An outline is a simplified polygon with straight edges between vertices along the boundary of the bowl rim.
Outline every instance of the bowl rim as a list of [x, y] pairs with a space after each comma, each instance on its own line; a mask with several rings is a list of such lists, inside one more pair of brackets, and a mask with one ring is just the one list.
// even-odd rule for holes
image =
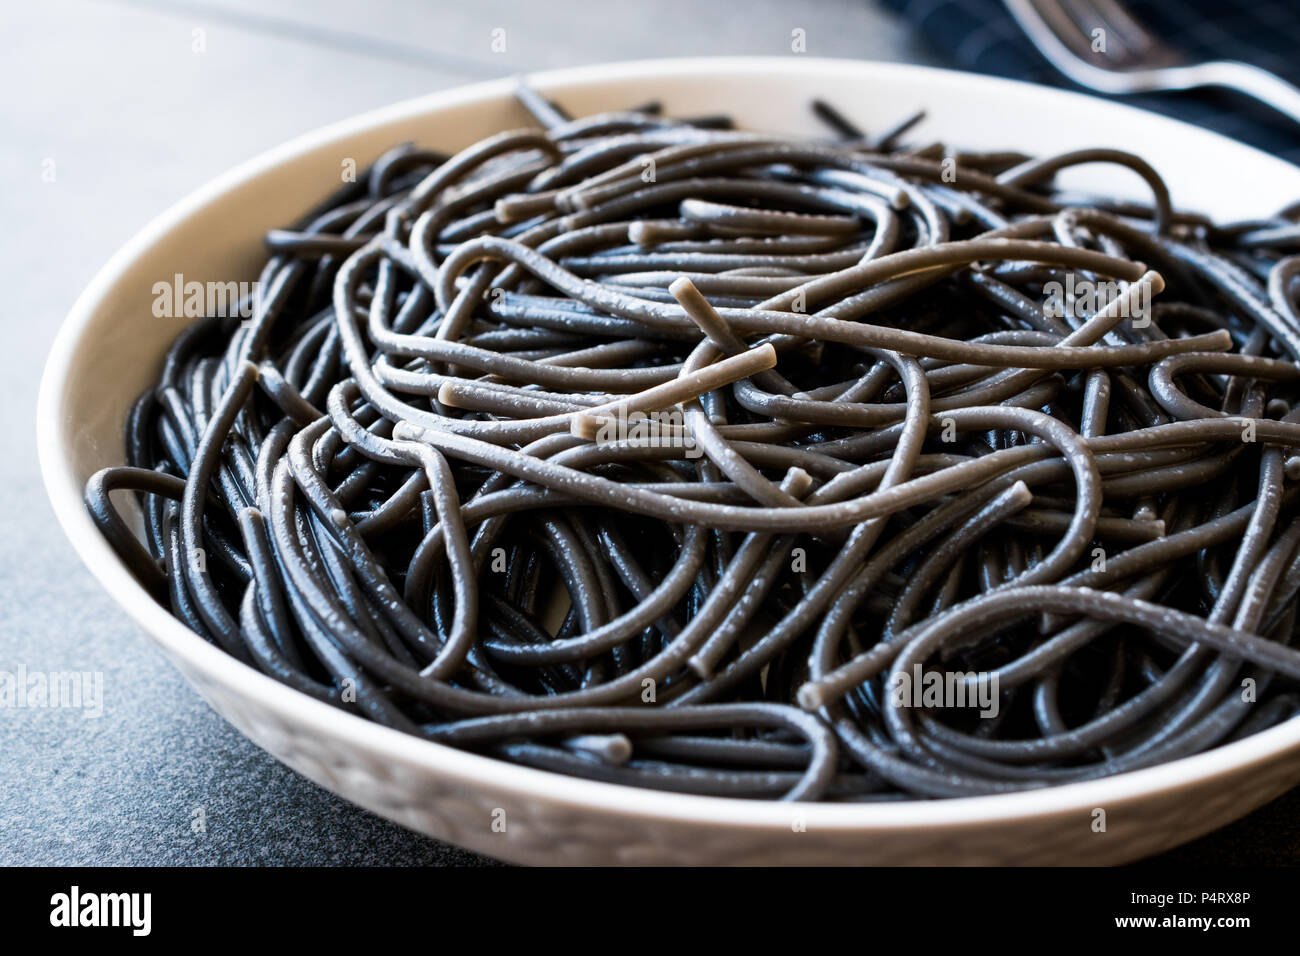
[[[183, 221], [246, 182], [325, 145], [393, 123], [508, 94], [516, 81], [508, 76], [421, 95], [323, 126], [250, 158], [193, 191], [147, 223], [110, 258], [76, 300], [57, 332], [42, 374], [36, 415], [37, 449], [43, 481], [58, 522], [83, 563], [118, 605], [177, 662], [250, 700], [287, 724], [308, 727], [322, 740], [339, 739], [377, 759], [412, 765], [465, 785], [599, 815], [709, 825], [750, 831], [789, 832], [793, 815], [817, 831], [853, 833], [942, 829], [1080, 814], [1240, 774], [1300, 750], [1300, 718], [1211, 750], [1151, 767], [1089, 781], [996, 795], [856, 804], [792, 803], [676, 793], [583, 779], [501, 761], [403, 733], [323, 703], [278, 682], [203, 640], [151, 599], [96, 528], [84, 508], [80, 483], [64, 450], [62, 410], [68, 372], [89, 325], [124, 272]], [[527, 76], [541, 91], [559, 91], [621, 80], [744, 73], [836, 76], [846, 71], [874, 75], [884, 82], [920, 78], [977, 88], [988, 93], [1097, 104], [1097, 97], [1007, 79], [916, 65], [815, 57], [731, 56], [642, 60], [550, 70]], [[1233, 149], [1261, 152], [1214, 133], [1122, 104], [1106, 102], [1107, 108], [1141, 114], [1156, 134], [1165, 124], [1231, 143]]]

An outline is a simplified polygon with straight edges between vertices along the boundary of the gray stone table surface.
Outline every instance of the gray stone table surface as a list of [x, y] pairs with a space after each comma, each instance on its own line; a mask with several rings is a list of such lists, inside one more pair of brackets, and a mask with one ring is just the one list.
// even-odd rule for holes
[[[293, 773], [247, 741], [210, 710], [94, 582], [61, 535], [46, 501], [35, 460], [33, 420], [39, 372], [56, 329], [75, 297], [116, 248], [156, 214], [224, 169], [304, 131], [387, 103], [460, 83], [543, 68], [658, 56], [788, 53], [792, 28], [805, 29], [809, 54], [936, 63], [901, 24], [866, 0], [761, 1], [742, 4], [676, 0], [631, 3], [409, 0], [240, 0], [97, 2], [85, 0], [0, 3], [0, 377], [0, 670], [103, 672], [103, 714], [93, 719], [76, 710], [0, 708], [0, 864], [385, 864], [474, 865], [492, 861], [414, 834], [354, 807]], [[1243, 821], [1161, 858], [1170, 862], [1294, 863], [1300, 861], [1299, 790]], [[507, 54], [490, 52], [491, 30], [507, 29]], [[190, 822], [201, 809], [207, 829], [196, 834]]]

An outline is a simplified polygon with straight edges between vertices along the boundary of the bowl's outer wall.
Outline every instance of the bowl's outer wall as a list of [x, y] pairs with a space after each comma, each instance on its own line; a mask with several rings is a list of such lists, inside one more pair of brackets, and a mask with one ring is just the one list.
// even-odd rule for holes
[[[160, 217], [110, 261], [73, 309], [50, 356], [40, 402], [38, 440], [46, 483], [60, 521], [88, 566], [221, 714], [259, 745], [320, 784], [407, 826], [501, 858], [531, 863], [664, 862], [908, 863], [1115, 862], [1150, 854], [1225, 824], [1300, 782], [1300, 731], [1287, 725], [1199, 757], [1106, 781], [1013, 796], [886, 806], [784, 806], [628, 790], [515, 767], [400, 735], [302, 697], [210, 648], [147, 598], [90, 523], [80, 503], [81, 486], [96, 469], [122, 461], [122, 424], [131, 402], [155, 377], [168, 344], [188, 320], [153, 316], [154, 284], [180, 274], [187, 281], [253, 280], [266, 256], [259, 241], [264, 230], [289, 223], [339, 185], [350, 163], [361, 169], [386, 149], [405, 140], [448, 151], [528, 121], [504, 81], [441, 93], [359, 117], [295, 141], [232, 171]], [[827, 98], [872, 132], [923, 106], [930, 118], [915, 134], [974, 149], [1018, 148], [1034, 154], [1116, 143], [1142, 154], [1165, 175], [1176, 203], [1228, 220], [1266, 215], [1300, 196], [1300, 168], [1182, 124], [1084, 97], [997, 80], [913, 67], [793, 58], [654, 61], [542, 74], [534, 82], [579, 116], [656, 99], [673, 115], [729, 113], [745, 128], [822, 135], [807, 106], [814, 97]], [[1141, 180], [1112, 168], [1090, 167], [1071, 174], [1070, 183], [1141, 197]], [[1106, 831], [1097, 830], [1097, 809], [1106, 810]]]

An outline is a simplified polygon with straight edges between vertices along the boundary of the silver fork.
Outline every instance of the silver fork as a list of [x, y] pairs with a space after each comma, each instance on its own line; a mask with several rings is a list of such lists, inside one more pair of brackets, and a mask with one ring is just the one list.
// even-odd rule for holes
[[1183, 54], [1161, 41], [1132, 17], [1117, 0], [1004, 0], [1005, 5], [1037, 48], [1059, 70], [1079, 85], [1110, 94], [1126, 94], [1157, 91], [1178, 91], [1204, 87], [1223, 87], [1245, 93], [1300, 123], [1300, 89], [1265, 70], [1243, 62], [1225, 60], [1189, 63]]

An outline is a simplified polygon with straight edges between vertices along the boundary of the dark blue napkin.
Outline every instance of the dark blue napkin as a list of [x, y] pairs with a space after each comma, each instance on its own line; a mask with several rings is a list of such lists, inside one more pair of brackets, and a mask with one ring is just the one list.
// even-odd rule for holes
[[[1120, 0], [1138, 21], [1169, 45], [1186, 53], [1192, 59], [1229, 59], [1253, 63], [1300, 86], [1300, 0], [1164, 0]], [[957, 68], [1077, 89], [1038, 52], [999, 0], [882, 0], [884, 6], [902, 14]], [[1199, 89], [1191, 92], [1134, 95], [1115, 99], [1215, 130], [1300, 165], [1300, 126], [1239, 94]]]

